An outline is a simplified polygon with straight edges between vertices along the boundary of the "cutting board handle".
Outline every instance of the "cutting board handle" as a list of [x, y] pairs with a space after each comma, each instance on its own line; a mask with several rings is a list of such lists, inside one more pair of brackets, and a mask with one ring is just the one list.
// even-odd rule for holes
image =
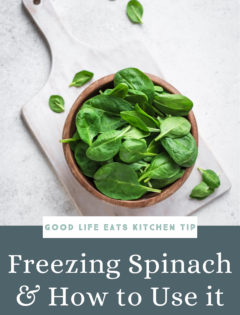
[[24, 6], [32, 17], [35, 22], [47, 40], [52, 51], [53, 52], [59, 51], [65, 48], [71, 42], [75, 41], [74, 37], [68, 32], [57, 15], [52, 3], [51, 0], [22, 0]]

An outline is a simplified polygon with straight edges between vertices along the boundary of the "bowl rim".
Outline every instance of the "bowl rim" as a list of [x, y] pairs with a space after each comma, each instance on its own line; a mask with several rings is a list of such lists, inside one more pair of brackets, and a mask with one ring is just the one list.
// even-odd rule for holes
[[[194, 165], [185, 169], [183, 176], [172, 184], [162, 189], [162, 193], [149, 193], [140, 198], [141, 199], [127, 201], [123, 200], [113, 199], [104, 195], [94, 187], [94, 185], [83, 175], [75, 161], [74, 155], [69, 144], [63, 144], [63, 149], [66, 161], [72, 173], [77, 180], [86, 190], [99, 199], [108, 203], [110, 203], [116, 206], [120, 206], [128, 208], [139, 208], [153, 205], [168, 198], [173, 194], [183, 185], [190, 175], [193, 169]], [[110, 74], [95, 81], [82, 91], [75, 101], [69, 112], [64, 125], [62, 136], [63, 139], [72, 138], [72, 123], [75, 127], [75, 117], [80, 108], [87, 99], [93, 94], [100, 90], [105, 86], [113, 82], [115, 74]], [[164, 80], [155, 75], [147, 73], [145, 74], [152, 80], [155, 85], [159, 85], [172, 94], [181, 94], [176, 88]], [[187, 116], [191, 124], [191, 132], [198, 146], [198, 129], [196, 120], [192, 109]]]

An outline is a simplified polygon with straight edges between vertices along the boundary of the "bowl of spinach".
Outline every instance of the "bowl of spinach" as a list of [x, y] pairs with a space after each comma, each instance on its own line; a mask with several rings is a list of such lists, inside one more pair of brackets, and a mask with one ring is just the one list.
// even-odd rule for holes
[[83, 91], [72, 106], [65, 123], [63, 133], [63, 149], [67, 163], [71, 171], [81, 185], [96, 197], [100, 199], [116, 205], [132, 208], [149, 206], [168, 198], [181, 187], [190, 175], [198, 154], [198, 133], [197, 124], [192, 110], [193, 102], [164, 80], [152, 74], [146, 74], [135, 68], [127, 68], [97, 80]]

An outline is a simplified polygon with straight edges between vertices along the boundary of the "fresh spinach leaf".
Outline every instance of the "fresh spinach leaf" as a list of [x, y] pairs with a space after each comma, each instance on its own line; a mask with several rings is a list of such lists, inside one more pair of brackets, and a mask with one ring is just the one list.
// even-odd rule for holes
[[160, 130], [158, 129], [157, 129], [154, 123], [150, 119], [143, 115], [135, 111], [124, 111], [120, 113], [120, 114], [122, 118], [123, 119], [127, 122], [134, 127], [139, 129], [145, 132], [157, 132]]
[[193, 137], [190, 132], [189, 134], [183, 137], [179, 138], [175, 138], [175, 139], [167, 137], [166, 137], [160, 140], [163, 146], [173, 160], [179, 165], [184, 167], [188, 167], [192, 166], [195, 162], [198, 154], [198, 150], [195, 139]]
[[77, 144], [74, 151], [74, 156], [77, 163], [81, 170], [84, 175], [89, 177], [93, 177], [100, 165], [96, 162], [90, 159], [86, 156], [86, 151], [88, 147], [87, 143], [81, 142]]
[[146, 94], [148, 98], [148, 104], [152, 104], [153, 99], [154, 95], [154, 85], [150, 78], [141, 71], [139, 69], [133, 68], [127, 68], [122, 70], [121, 70], [115, 74], [114, 81], [114, 86], [116, 86], [120, 83], [124, 83], [128, 85], [129, 89], [137, 90], [142, 92]]
[[86, 107], [88, 108], [83, 108], [79, 110], [78, 114], [76, 116], [76, 126], [78, 133], [83, 141], [89, 145], [91, 145], [94, 138], [99, 132], [100, 131], [101, 119], [100, 117], [94, 109], [90, 108]]
[[143, 157], [148, 156], [153, 156], [157, 155], [155, 153], [147, 152], [147, 144], [145, 140], [143, 139], [126, 139], [122, 144], [120, 148], [119, 156], [122, 161], [126, 163], [133, 163], [138, 161], [142, 159]]
[[158, 93], [160, 93], [164, 92], [164, 90], [161, 86], [155, 85], [154, 86], [154, 91]]
[[73, 87], [73, 86], [76, 87], [80, 87], [87, 83], [93, 78], [94, 74], [91, 72], [84, 70], [81, 71], [75, 74], [74, 79], [73, 77], [72, 83], [68, 86]]
[[145, 179], [169, 179], [179, 173], [180, 167], [164, 152], [156, 156], [152, 161], [148, 169], [142, 175], [139, 179], [139, 181], [141, 181]]
[[62, 96], [56, 95], [51, 95], [49, 99], [49, 106], [51, 110], [57, 113], [59, 113], [64, 112], [64, 108], [65, 102]]
[[135, 106], [135, 111], [143, 116], [147, 117], [150, 120], [157, 126], [158, 129], [159, 127], [159, 121], [147, 113], [137, 104]]
[[209, 187], [206, 183], [202, 181], [201, 183], [194, 187], [190, 195], [190, 197], [196, 199], [200, 200], [204, 199], [210, 195], [215, 191]]
[[111, 95], [116, 97], [125, 98], [128, 93], [128, 85], [124, 83], [119, 83], [116, 87], [112, 89], [108, 89], [104, 91], [104, 95]]
[[205, 170], [198, 168], [202, 175], [202, 180], [212, 189], [218, 188], [220, 185], [220, 179], [218, 175], [212, 170], [209, 169]]
[[142, 24], [143, 8], [143, 7], [139, 1], [135, 0], [130, 0], [127, 5], [127, 15], [131, 22], [138, 24]]
[[128, 89], [128, 93], [125, 98], [125, 100], [126, 100], [131, 103], [134, 104], [138, 103], [139, 104], [143, 104], [148, 102], [148, 98], [146, 94], [140, 91], [132, 89]]
[[120, 112], [123, 111], [128, 111], [133, 109], [133, 105], [125, 100], [116, 96], [108, 95], [101, 94], [89, 99], [83, 104], [83, 108], [86, 106], [90, 106], [97, 109], [101, 110], [105, 113], [112, 116], [120, 116]]
[[120, 130], [108, 131], [104, 133], [99, 135], [98, 137], [89, 148], [88, 148], [86, 153], [88, 158], [95, 161], [106, 161], [112, 158], [119, 152], [121, 144], [121, 140], [123, 136], [130, 128], [130, 126], [122, 130]]
[[141, 185], [138, 182], [138, 177], [136, 172], [129, 166], [118, 162], [107, 164], [103, 166], [95, 173], [94, 177], [94, 181], [97, 189], [105, 195], [109, 197], [114, 199], [127, 200], [133, 200], [138, 199], [142, 196], [147, 192], [153, 192], [160, 193], [160, 190], [159, 190]]
[[177, 173], [173, 176], [167, 179], [155, 179], [151, 180], [151, 183], [154, 188], [161, 189], [173, 183], [177, 180], [182, 177], [185, 171], [186, 170], [180, 169], [179, 169], [178, 173]]
[[179, 116], [186, 116], [192, 108], [193, 104], [191, 100], [184, 96], [179, 94], [164, 94], [166, 93], [158, 94], [160, 93], [155, 93], [153, 102], [154, 106], [162, 112], [166, 114], [174, 115]]
[[141, 160], [130, 164], [128, 164], [129, 166], [130, 167], [135, 171], [137, 172], [143, 169], [144, 168], [146, 168], [150, 165], [146, 162]]
[[163, 138], [164, 137], [176, 138], [181, 137], [186, 135], [190, 132], [191, 128], [191, 124], [190, 123], [187, 119], [183, 117], [179, 117], [173, 116], [174, 117], [169, 117], [163, 120], [160, 127], [161, 131], [160, 135], [157, 137], [156, 137], [155, 141], [157, 141]]
[[148, 137], [150, 134], [150, 132], [145, 132], [141, 130], [134, 127], [131, 127], [131, 128], [124, 136], [125, 139], [140, 139]]

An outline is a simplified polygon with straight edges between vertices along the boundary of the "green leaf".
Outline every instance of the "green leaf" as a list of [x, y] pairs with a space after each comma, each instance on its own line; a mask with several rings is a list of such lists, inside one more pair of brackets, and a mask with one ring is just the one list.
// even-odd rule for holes
[[163, 93], [161, 94], [155, 93], [153, 102], [154, 106], [162, 112], [166, 114], [174, 115], [179, 116], [186, 116], [192, 108], [193, 104], [191, 100], [184, 96], [179, 94], [167, 94]]
[[120, 130], [108, 131], [104, 133], [99, 135], [98, 137], [89, 148], [88, 148], [86, 153], [88, 158], [95, 161], [106, 161], [112, 158], [119, 152], [121, 144], [121, 140], [123, 136], [130, 128], [130, 126], [122, 130]]
[[129, 89], [140, 91], [147, 95], [149, 104], [153, 104], [152, 103], [154, 95], [154, 85], [150, 78], [144, 73], [138, 69], [134, 68], [127, 68], [122, 70], [121, 70], [115, 74], [114, 81], [114, 86], [116, 86], [120, 83], [124, 83], [128, 85]]
[[106, 95], [102, 94], [91, 98], [88, 100], [83, 104], [83, 108], [86, 106], [90, 106], [101, 110], [107, 114], [110, 115], [116, 116], [120, 116], [120, 112], [123, 111], [133, 110], [133, 105], [125, 100], [121, 98], [110, 95]]
[[119, 83], [115, 88], [106, 90], [104, 91], [104, 95], [110, 95], [121, 98], [125, 98], [128, 93], [128, 88], [127, 84], [123, 83]]
[[139, 129], [145, 132], [157, 132], [160, 130], [154, 127], [156, 127], [154, 123], [150, 119], [143, 115], [135, 111], [124, 111], [122, 112], [121, 113], [121, 117], [127, 122], [134, 127]]
[[148, 102], [148, 98], [146, 94], [140, 91], [132, 89], [129, 89], [128, 92], [127, 96], [125, 98], [128, 102], [133, 103], [135, 105], [136, 103], [141, 104], [147, 103]]
[[183, 175], [185, 171], [186, 170], [180, 169], [179, 168], [179, 172], [175, 174], [175, 175], [170, 178], [166, 179], [155, 179], [151, 180], [151, 183], [154, 188], [161, 189], [173, 183], [177, 180], [181, 178]]
[[49, 99], [49, 106], [51, 110], [57, 113], [59, 113], [64, 112], [64, 107], [65, 103], [63, 97], [58, 95], [51, 95]]
[[146, 117], [154, 123], [157, 127], [158, 129], [159, 127], [159, 122], [158, 120], [154, 118], [143, 110], [137, 103], [135, 106], [135, 111], [140, 114]]
[[92, 143], [93, 138], [98, 134], [100, 129], [101, 119], [100, 117], [94, 109], [90, 108], [84, 108], [80, 109], [76, 117], [76, 126], [78, 133], [83, 141], [89, 145], [93, 144]]
[[83, 174], [89, 177], [93, 177], [98, 168], [99, 168], [100, 164], [96, 162], [89, 159], [86, 155], [86, 151], [88, 147], [89, 146], [85, 143], [81, 142], [76, 145], [74, 152], [75, 159]]
[[94, 181], [97, 188], [100, 192], [109, 197], [114, 199], [127, 200], [134, 200], [139, 198], [147, 192], [155, 192], [160, 193], [161, 191], [156, 189], [144, 186], [139, 184], [137, 174], [130, 166], [116, 162], [108, 164], [103, 166], [95, 173], [94, 177]]
[[215, 191], [209, 187], [206, 183], [202, 181], [201, 183], [196, 186], [195, 186], [190, 195], [190, 197], [196, 199], [200, 200], [204, 199], [210, 195]]
[[158, 93], [160, 93], [164, 92], [164, 89], [160, 86], [154, 85], [154, 91]]
[[148, 137], [150, 134], [150, 132], [145, 132], [141, 130], [134, 127], [131, 127], [131, 128], [124, 136], [125, 139], [140, 139]]
[[174, 139], [167, 137], [166, 137], [160, 140], [163, 146], [173, 160], [179, 165], [184, 167], [188, 167], [192, 166], [195, 162], [198, 154], [198, 150], [195, 139], [193, 137], [190, 132], [189, 134], [183, 137]]
[[173, 177], [178, 173], [179, 173], [180, 167], [164, 152], [165, 153], [161, 153], [154, 158], [151, 163], [148, 169], [142, 175], [139, 180], [140, 181], [147, 178], [152, 179], [162, 179], [164, 180], [169, 179]]
[[163, 120], [160, 127], [161, 131], [160, 135], [154, 140], [157, 141], [163, 138], [164, 137], [176, 138], [181, 137], [186, 135], [190, 132], [191, 128], [191, 124], [190, 123], [186, 118], [173, 116], [174, 117], [169, 117]]
[[145, 140], [143, 139], [127, 139], [127, 140], [123, 142], [120, 148], [119, 156], [122, 161], [126, 163], [132, 163], [136, 162], [140, 160], [145, 156], [154, 156], [157, 154], [153, 153], [148, 153], [147, 150], [147, 145]]
[[140, 2], [136, 0], [132, 0], [128, 2], [127, 7], [127, 12], [128, 18], [129, 18], [131, 22], [135, 23], [142, 24], [143, 8]]
[[94, 74], [91, 72], [84, 70], [81, 71], [75, 74], [74, 79], [73, 77], [72, 83], [68, 86], [72, 87], [72, 86], [76, 87], [80, 87], [87, 83], [88, 82], [93, 78]]
[[209, 169], [205, 170], [198, 168], [199, 170], [202, 174], [202, 180], [212, 189], [218, 188], [220, 185], [220, 179], [218, 175], [212, 170]]

